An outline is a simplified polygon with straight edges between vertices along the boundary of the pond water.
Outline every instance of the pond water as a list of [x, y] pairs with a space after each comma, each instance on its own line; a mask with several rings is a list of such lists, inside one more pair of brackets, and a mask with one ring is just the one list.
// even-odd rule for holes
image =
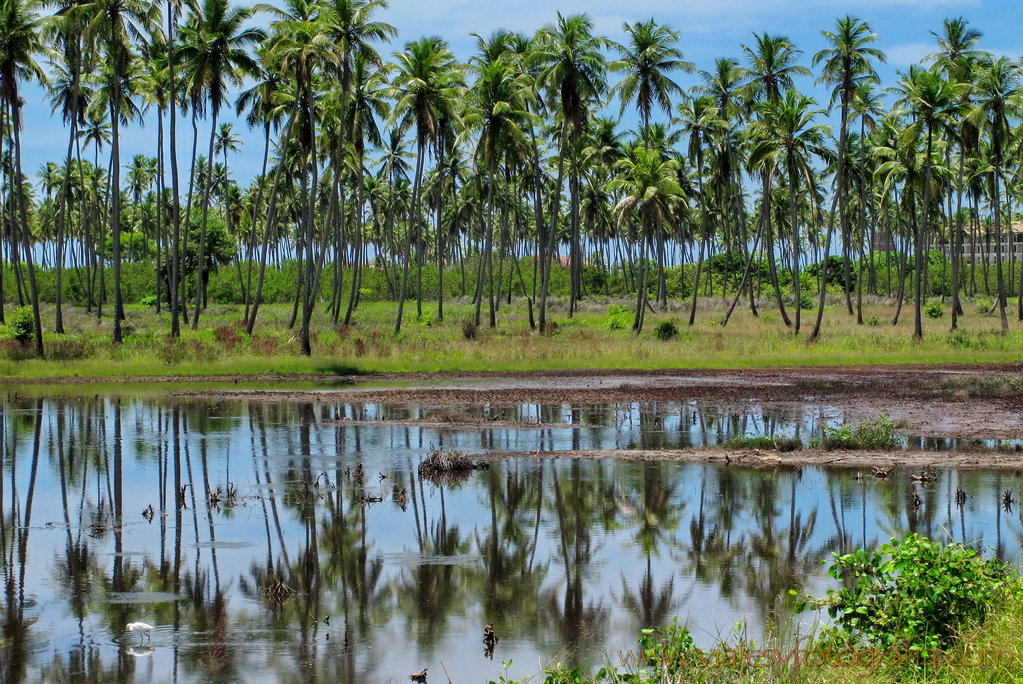
[[[634, 646], [639, 630], [678, 618], [688, 624], [698, 644], [708, 646], [742, 622], [748, 635], [759, 639], [768, 623], [785, 636], [808, 628], [792, 617], [790, 588], [821, 595], [831, 586], [822, 559], [912, 532], [975, 543], [1018, 565], [1023, 528], [1018, 505], [1002, 508], [1004, 491], [1023, 492], [1020, 471], [936, 470], [934, 482], [916, 485], [902, 471], [880, 481], [845, 468], [746, 468], [660, 461], [540, 459], [538, 452], [577, 449], [655, 449], [719, 442], [732, 436], [771, 434], [809, 439], [842, 416], [829, 407], [745, 408], [738, 412], [700, 404], [540, 405], [434, 408], [383, 405], [113, 397], [22, 399], [0, 401], [0, 577], [5, 588], [0, 607], [0, 682], [401, 682], [426, 667], [432, 681], [487, 682], [505, 674], [519, 680], [554, 660], [595, 670]], [[442, 486], [419, 477], [417, 467], [433, 448], [523, 454]], [[148, 636], [126, 632], [125, 625], [138, 620], [156, 626]], [[490, 623], [501, 640], [487, 654], [481, 636]], [[959, 486], [968, 494], [964, 507], [954, 501]]]

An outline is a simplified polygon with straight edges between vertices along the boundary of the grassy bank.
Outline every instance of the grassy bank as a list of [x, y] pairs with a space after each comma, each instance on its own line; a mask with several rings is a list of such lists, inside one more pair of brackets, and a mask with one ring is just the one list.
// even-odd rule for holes
[[[597, 369], [720, 368], [924, 363], [929, 364], [1014, 362], [1023, 359], [1023, 325], [1015, 322], [1008, 336], [1000, 335], [998, 318], [982, 305], [969, 304], [957, 331], [951, 332], [949, 315], [925, 319], [925, 339], [917, 341], [912, 338], [912, 309], [905, 307], [898, 325], [890, 325], [895, 309], [888, 301], [878, 300], [866, 304], [862, 326], [837, 301], [826, 313], [821, 337], [811, 342], [807, 337], [813, 319], [804, 311], [804, 333], [794, 336], [765, 301], [759, 316], [737, 309], [726, 328], [719, 325], [726, 304], [716, 299], [702, 303], [696, 324], [689, 327], [687, 302], [672, 303], [668, 310], [649, 313], [643, 333], [637, 336], [631, 332], [631, 313], [624, 301], [590, 300], [570, 319], [562, 302], [553, 303], [554, 333], [543, 337], [530, 329], [524, 302], [516, 301], [500, 310], [496, 328], [471, 326], [472, 305], [463, 299], [447, 303], [444, 322], [437, 319], [435, 304], [426, 305], [420, 318], [412, 304], [400, 336], [392, 335], [396, 305], [382, 302], [364, 304], [354, 325], [334, 328], [324, 318], [316, 318], [312, 357], [301, 356], [295, 330], [288, 327], [290, 305], [264, 306], [253, 336], [244, 334], [242, 306], [214, 305], [202, 315], [198, 331], [185, 326], [179, 341], [169, 339], [170, 315], [139, 306], [129, 307], [125, 343], [110, 344], [111, 322], [77, 309], [65, 308], [66, 335], [44, 334], [47, 360], [35, 359], [31, 348], [18, 344], [10, 327], [0, 326], [0, 378], [167, 376], [281, 374], [340, 374], [372, 372]], [[43, 320], [53, 319], [53, 310], [47, 310]]]

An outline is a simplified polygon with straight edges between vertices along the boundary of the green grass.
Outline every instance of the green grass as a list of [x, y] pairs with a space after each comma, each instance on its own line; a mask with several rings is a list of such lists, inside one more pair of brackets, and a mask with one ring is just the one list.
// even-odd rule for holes
[[[290, 305], [265, 305], [251, 339], [239, 331], [243, 307], [214, 305], [201, 317], [199, 331], [184, 325], [180, 343], [168, 343], [169, 314], [129, 306], [127, 324], [133, 331], [119, 347], [110, 343], [111, 322], [66, 307], [67, 336], [43, 335], [48, 346], [59, 341], [81, 358], [34, 360], [12, 340], [10, 331], [0, 328], [0, 378], [99, 377], [282, 374], [335, 374], [416, 371], [507, 371], [583, 369], [746, 368], [780, 366], [830, 366], [872, 364], [938, 364], [1011, 362], [1023, 359], [1023, 326], [1016, 324], [1007, 336], [1000, 335], [997, 317], [968, 309], [957, 332], [949, 334], [947, 322], [925, 319], [925, 339], [912, 339], [912, 307], [905, 307], [898, 326], [888, 325], [895, 308], [881, 301], [865, 306], [864, 318], [877, 317], [886, 322], [879, 326], [858, 325], [840, 306], [828, 307], [820, 338], [812, 343], [806, 338], [814, 320], [804, 315], [804, 332], [797, 337], [782, 324], [776, 310], [763, 306], [759, 318], [738, 309], [727, 327], [718, 326], [724, 307], [719, 300], [703, 300], [695, 326], [686, 326], [688, 302], [672, 302], [668, 311], [648, 315], [644, 332], [637, 337], [628, 329], [608, 329], [608, 306], [623, 301], [584, 301], [576, 316], [568, 319], [565, 302], [555, 300], [550, 317], [558, 326], [552, 337], [530, 331], [523, 301], [500, 309], [496, 328], [487, 327], [486, 314], [474, 340], [465, 339], [461, 325], [471, 317], [472, 305], [463, 299], [447, 302], [444, 322], [436, 321], [436, 304], [424, 305], [424, 318], [419, 322], [412, 302], [400, 336], [393, 335], [396, 304], [369, 302], [359, 310], [355, 326], [332, 330], [321, 308], [314, 320], [313, 356], [300, 356], [297, 331], [286, 328]], [[681, 332], [677, 339], [657, 340], [657, 326], [672, 320]], [[52, 323], [53, 310], [45, 310], [44, 327]]]

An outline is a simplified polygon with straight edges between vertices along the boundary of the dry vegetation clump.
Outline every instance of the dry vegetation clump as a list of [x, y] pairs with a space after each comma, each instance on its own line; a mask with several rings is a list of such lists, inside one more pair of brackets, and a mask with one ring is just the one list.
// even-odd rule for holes
[[473, 471], [488, 469], [489, 463], [478, 461], [459, 451], [448, 451], [432, 450], [419, 466], [419, 476], [436, 484], [456, 484], [465, 480]]

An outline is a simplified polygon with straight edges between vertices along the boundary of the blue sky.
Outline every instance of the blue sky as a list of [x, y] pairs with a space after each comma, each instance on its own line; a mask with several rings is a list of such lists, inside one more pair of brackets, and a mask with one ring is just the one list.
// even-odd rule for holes
[[[754, 32], [789, 36], [804, 53], [802, 62], [809, 67], [813, 54], [826, 46], [820, 32], [833, 27], [837, 17], [850, 13], [869, 22], [878, 36], [877, 46], [888, 54], [888, 64], [878, 68], [885, 86], [894, 84], [897, 70], [903, 70], [937, 48], [930, 31], [940, 32], [944, 18], [962, 17], [984, 33], [980, 48], [1016, 59], [1023, 55], [1023, 3], [1006, 0], [752, 0], [562, 0], [554, 5], [526, 0], [391, 0], [390, 7], [376, 17], [397, 27], [401, 33], [391, 46], [380, 49], [385, 55], [424, 35], [438, 35], [449, 41], [458, 58], [467, 59], [476, 47], [472, 32], [486, 36], [499, 27], [530, 33], [555, 19], [557, 10], [566, 15], [585, 12], [593, 19], [597, 33], [621, 41], [623, 23], [653, 18], [676, 29], [681, 34], [680, 49], [700, 69], [709, 69], [716, 57], [742, 58], [741, 44], [751, 44]], [[66, 147], [66, 134], [59, 119], [52, 118], [39, 88], [25, 88], [24, 160], [26, 173], [33, 174], [45, 160], [62, 160]], [[259, 136], [248, 133], [242, 123], [236, 125], [247, 145], [231, 161], [234, 178], [243, 183], [259, 170], [261, 147]], [[155, 154], [156, 126], [154, 117], [147, 127], [133, 126], [124, 131], [122, 154], [126, 163], [134, 153]], [[805, 78], [796, 86], [826, 102], [827, 93], [813, 85], [813, 78]], [[686, 88], [699, 81], [697, 75], [679, 75], [678, 82]], [[184, 142], [179, 154], [188, 155], [188, 143]], [[188, 157], [181, 156], [182, 172]]]

